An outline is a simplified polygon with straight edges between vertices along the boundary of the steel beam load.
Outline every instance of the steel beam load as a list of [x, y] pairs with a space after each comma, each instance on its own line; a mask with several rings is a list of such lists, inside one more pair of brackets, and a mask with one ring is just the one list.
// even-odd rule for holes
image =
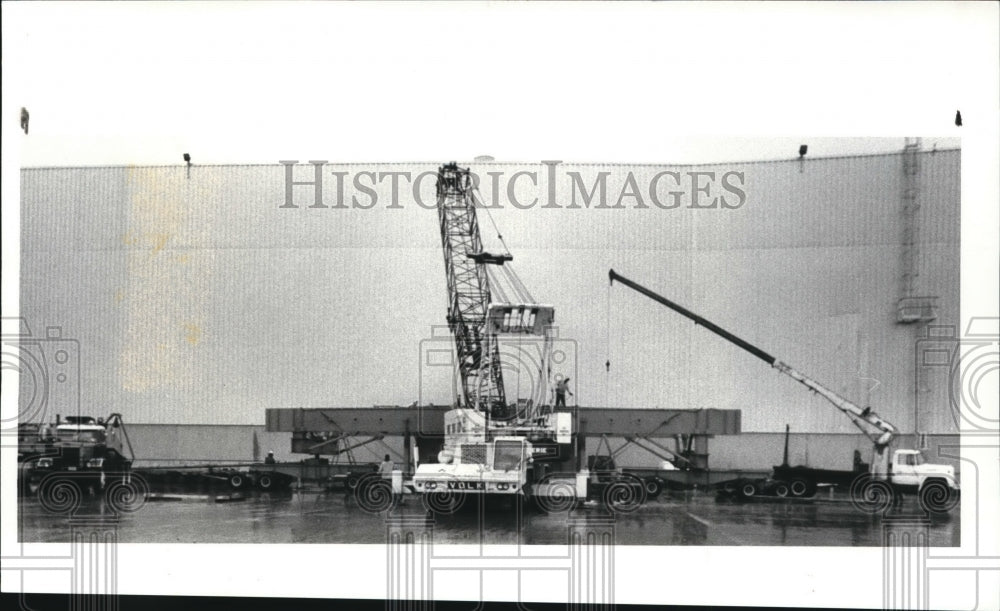
[[[444, 413], [452, 408], [441, 406], [419, 406], [415, 407], [312, 408], [272, 408], [266, 410], [266, 431], [271, 432], [336, 432], [354, 435], [444, 435]], [[669, 437], [676, 435], [734, 435], [741, 433], [741, 412], [737, 410], [713, 409], [690, 410], [674, 409], [629, 409], [590, 407], [581, 407], [568, 410], [573, 413], [576, 424], [574, 430], [584, 437], [614, 436]]]

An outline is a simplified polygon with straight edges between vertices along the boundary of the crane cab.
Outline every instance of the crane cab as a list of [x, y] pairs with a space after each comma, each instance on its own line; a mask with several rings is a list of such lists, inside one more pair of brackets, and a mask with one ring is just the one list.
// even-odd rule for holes
[[419, 465], [414, 475], [413, 484], [417, 493], [456, 492], [479, 494], [522, 495], [527, 479], [527, 468], [530, 458], [530, 443], [522, 437], [499, 437], [491, 441], [456, 444], [454, 448], [447, 456], [447, 462]]

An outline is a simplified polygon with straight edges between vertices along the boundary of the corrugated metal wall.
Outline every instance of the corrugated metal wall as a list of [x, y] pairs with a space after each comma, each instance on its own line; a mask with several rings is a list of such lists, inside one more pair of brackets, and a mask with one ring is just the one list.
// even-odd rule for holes
[[[324, 170], [325, 209], [311, 208], [313, 187], [293, 186], [296, 209], [280, 208], [285, 201], [285, 167], [250, 166], [179, 167], [56, 169], [27, 169], [22, 172], [22, 312], [38, 335], [50, 324], [81, 341], [80, 393], [84, 412], [121, 411], [130, 422], [187, 423], [260, 423], [266, 407], [407, 404], [415, 399], [442, 404], [451, 398], [448, 369], [430, 367], [422, 352], [446, 340], [434, 339], [432, 326], [444, 324], [446, 296], [431, 176], [421, 180], [417, 206], [410, 181], [402, 176], [394, 199], [389, 172], [434, 172], [434, 164], [327, 165]], [[701, 166], [558, 165], [553, 185], [543, 164], [475, 164], [487, 203], [495, 197], [489, 172], [503, 172], [493, 217], [515, 255], [518, 272], [538, 300], [556, 305], [560, 337], [574, 355], [570, 362], [577, 400], [585, 405], [739, 408], [745, 431], [762, 431], [853, 432], [841, 415], [755, 359], [628, 289], [606, 286], [610, 267], [690, 307], [858, 401], [869, 402], [904, 431], [913, 429], [914, 401], [920, 401], [919, 428], [940, 434], [956, 430], [946, 400], [947, 376], [914, 378], [917, 328], [894, 323], [902, 270], [901, 154], [849, 158]], [[940, 296], [940, 324], [958, 324], [960, 152], [921, 153], [919, 292]], [[714, 172], [708, 199], [734, 196], [720, 187], [723, 173], [742, 172], [746, 202], [738, 208], [691, 209], [691, 172]], [[663, 171], [676, 171], [681, 181], [660, 177], [658, 199], [668, 204], [670, 189], [684, 192], [681, 207], [663, 210], [648, 194], [652, 179]], [[606, 172], [606, 206], [583, 206], [573, 173], [587, 190]], [[303, 162], [293, 169], [296, 181], [313, 180], [312, 167]], [[488, 246], [497, 242], [488, 216], [479, 215]], [[346, 173], [342, 190], [336, 183], [337, 172]]]

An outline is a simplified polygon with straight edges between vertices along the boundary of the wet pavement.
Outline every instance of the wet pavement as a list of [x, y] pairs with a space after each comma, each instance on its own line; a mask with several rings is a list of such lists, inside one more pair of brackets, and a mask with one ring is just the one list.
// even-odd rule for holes
[[[718, 501], [711, 495], [683, 493], [662, 496], [629, 513], [613, 515], [615, 543], [627, 545], [810, 546], [881, 546], [885, 517], [862, 512], [845, 498], [825, 496], [809, 500], [756, 499], [751, 502]], [[238, 500], [217, 503], [214, 496], [176, 500], [150, 500], [133, 513], [120, 513], [116, 524], [120, 543], [385, 543], [387, 534], [386, 514], [367, 512], [349, 495], [339, 492], [300, 491], [281, 493], [250, 493]], [[567, 543], [571, 524], [590, 519], [608, 520], [613, 518], [599, 506], [587, 506], [568, 512], [546, 514], [532, 507], [500, 502], [482, 506], [473, 500], [453, 515], [430, 515], [416, 497], [407, 497], [392, 515], [424, 520], [433, 525], [435, 543], [559, 545]], [[68, 542], [73, 526], [68, 516], [55, 514], [44, 507], [32, 496], [19, 499], [21, 542]], [[959, 507], [948, 515], [931, 516], [929, 531], [930, 546], [958, 546], [960, 542]], [[100, 497], [85, 497], [75, 512], [74, 517], [113, 516]], [[907, 516], [920, 516], [914, 499], [908, 498], [897, 512]]]

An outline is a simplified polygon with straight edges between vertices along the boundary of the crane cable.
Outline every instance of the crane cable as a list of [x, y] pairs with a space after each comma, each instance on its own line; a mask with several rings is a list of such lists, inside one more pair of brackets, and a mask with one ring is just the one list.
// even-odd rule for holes
[[[506, 278], [512, 291], [516, 297], [523, 300], [524, 295], [528, 297], [529, 301], [533, 301], [525, 286], [509, 266], [501, 265], [500, 269]], [[477, 203], [485, 211], [490, 222], [497, 234], [497, 238], [503, 247], [505, 255], [511, 256], [510, 251], [488, 207], [483, 204], [477, 187], [473, 186], [470, 192], [474, 207]], [[502, 299], [507, 303], [511, 303], [502, 289], [495, 274], [487, 267], [487, 275], [491, 277], [493, 287], [499, 292]], [[517, 385], [515, 401], [519, 401], [521, 386], [520, 375], [521, 377], [520, 367], [517, 367]], [[521, 351], [521, 339], [519, 335], [518, 340], [518, 350]]]
[[[499, 266], [515, 298], [526, 303], [534, 303], [535, 300], [512, 266], [508, 264]], [[490, 207], [483, 204], [477, 186], [470, 193], [474, 204], [483, 209], [486, 213], [491, 225], [496, 232], [499, 241], [503, 248], [505, 255], [511, 256], [511, 252], [502, 235], [497, 224], [490, 211]], [[500, 290], [501, 296], [507, 303], [511, 303], [504, 292]], [[496, 275], [491, 274], [494, 286], [499, 284]]]
[[610, 312], [611, 290], [611, 282], [608, 283], [606, 297], [606, 313], [605, 336], [606, 369], [605, 382], [605, 407], [610, 407], [608, 402], [610, 385]]
[[501, 266], [501, 268], [511, 286], [512, 289], [518, 299], [525, 303], [535, 303], [534, 298], [516, 273], [511, 264]]
[[497, 233], [497, 236], [504, 249], [504, 254], [509, 255], [511, 254], [509, 248], [508, 248], [498, 227], [490, 212], [490, 207], [483, 205], [481, 199], [478, 195], [478, 187], [474, 187], [470, 192], [474, 204], [479, 204], [482, 209], [486, 211], [488, 217], [494, 229]]
[[500, 300], [505, 303], [512, 303], [503, 289], [502, 285], [491, 266], [484, 266], [487, 274], [490, 280], [490, 286], [493, 291], [500, 294], [499, 295]]

